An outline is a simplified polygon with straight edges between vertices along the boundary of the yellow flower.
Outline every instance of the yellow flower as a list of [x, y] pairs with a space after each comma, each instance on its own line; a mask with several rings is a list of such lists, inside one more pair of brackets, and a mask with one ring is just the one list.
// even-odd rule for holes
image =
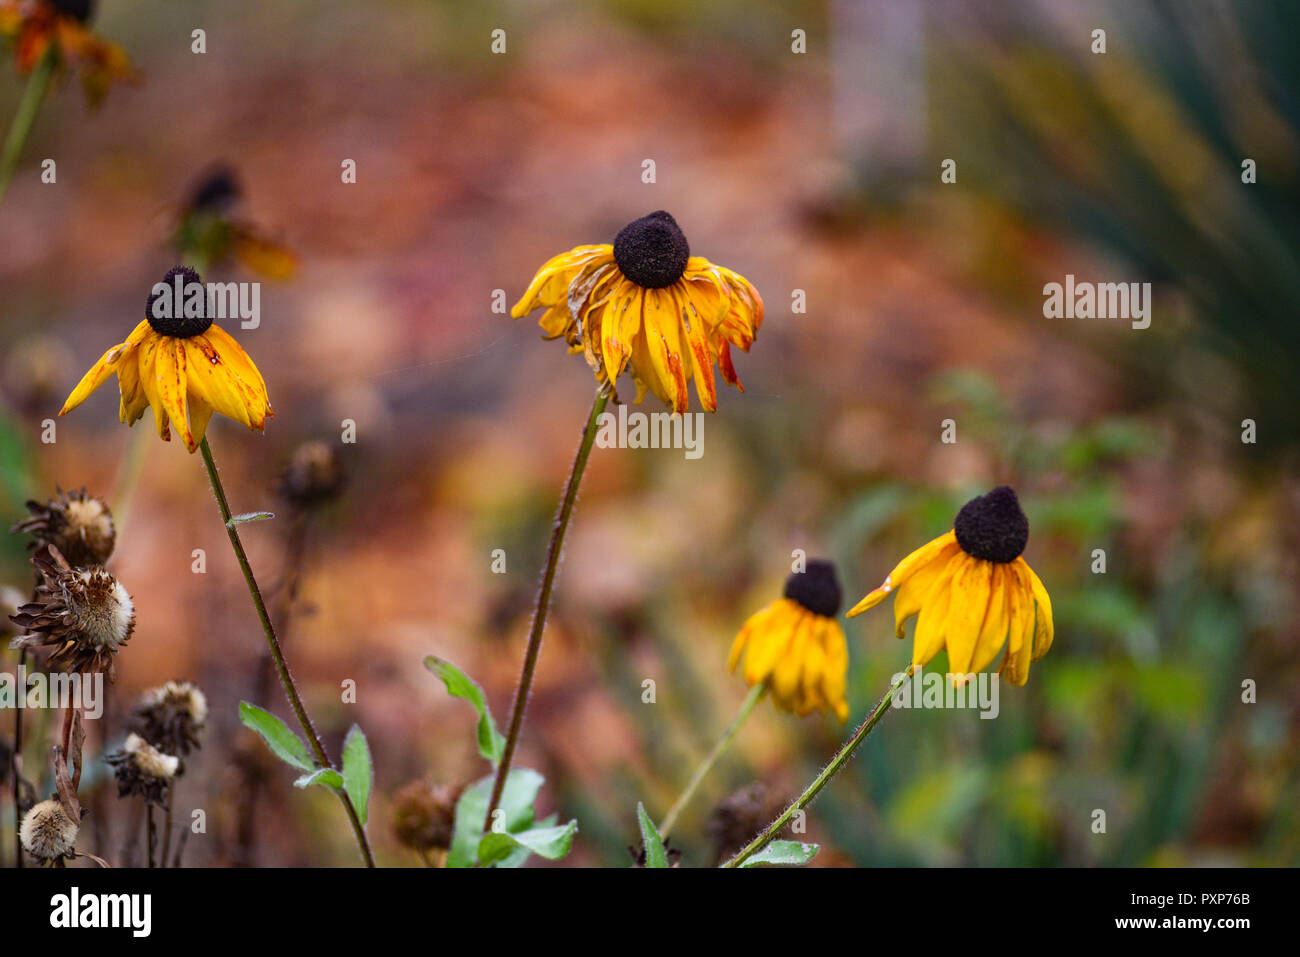
[[629, 368], [641, 402], [647, 388], [677, 413], [689, 409], [688, 385], [693, 379], [700, 404], [707, 411], [716, 411], [715, 364], [726, 381], [743, 391], [731, 361], [730, 346], [748, 351], [763, 320], [763, 302], [751, 283], [737, 273], [690, 254], [688, 242], [672, 216], [660, 210], [627, 224], [611, 244], [581, 246], [553, 258], [543, 265], [511, 313], [517, 319], [542, 306], [546, 310], [539, 322], [547, 338], [564, 337], [572, 352], [583, 352], [600, 385], [614, 382]]
[[848, 618], [863, 613], [897, 590], [894, 605], [897, 637], [903, 638], [906, 619], [918, 615], [913, 644], [913, 666], [924, 666], [946, 647], [953, 676], [962, 676], [985, 669], [1005, 644], [1008, 648], [999, 668], [1013, 685], [1025, 685], [1030, 663], [1046, 655], [1054, 639], [1051, 602], [1044, 585], [1021, 556], [1028, 539], [1029, 525], [1013, 490], [1003, 485], [968, 502], [957, 514], [953, 530], [924, 545], [903, 559], [883, 582], [848, 612]]
[[193, 187], [179, 215], [172, 244], [182, 258], [205, 263], [212, 268], [233, 260], [267, 279], [280, 281], [292, 278], [299, 266], [298, 256], [290, 248], [267, 235], [258, 227], [235, 217], [232, 213], [242, 197], [242, 188], [235, 170], [224, 164], [217, 164], [206, 170]]
[[842, 724], [847, 718], [846, 679], [848, 656], [846, 637], [836, 618], [843, 598], [833, 565], [825, 560], [810, 560], [805, 571], [792, 574], [787, 581], [783, 597], [749, 618], [733, 642], [727, 668], [733, 671], [744, 654], [743, 677], [751, 687], [765, 682], [778, 708], [805, 716], [817, 710], [833, 711]]
[[145, 317], [125, 341], [109, 349], [86, 374], [67, 399], [59, 414], [63, 415], [80, 404], [115, 372], [121, 389], [120, 420], [130, 426], [152, 408], [160, 438], [169, 441], [171, 428], [175, 428], [191, 453], [197, 449], [214, 410], [256, 431], [263, 430], [265, 419], [273, 416], [262, 376], [248, 355], [228, 333], [208, 319], [205, 289], [197, 272], [180, 266], [169, 271], [149, 299]]
[[52, 46], [60, 64], [74, 69], [80, 74], [87, 99], [96, 106], [114, 81], [138, 83], [138, 76], [124, 51], [117, 45], [98, 37], [86, 28], [94, 13], [94, 0], [0, 0], [0, 37], [13, 42], [16, 66], [20, 74], [28, 74]]

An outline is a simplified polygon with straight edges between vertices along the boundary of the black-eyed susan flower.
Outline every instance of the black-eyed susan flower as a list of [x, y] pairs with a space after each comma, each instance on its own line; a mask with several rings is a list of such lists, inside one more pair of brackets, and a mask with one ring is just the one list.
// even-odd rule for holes
[[848, 653], [844, 632], [836, 619], [842, 602], [842, 591], [832, 562], [810, 559], [804, 571], [790, 575], [781, 598], [749, 618], [733, 642], [727, 668], [732, 671], [744, 656], [743, 678], [752, 686], [766, 684], [779, 708], [804, 716], [818, 710], [832, 711], [841, 723], [847, 719], [846, 680]]
[[55, 58], [56, 68], [65, 67], [76, 72], [80, 77], [87, 100], [97, 106], [113, 82], [136, 82], [138, 77], [125, 52], [118, 46], [95, 35], [86, 27], [94, 14], [94, 0], [0, 0], [0, 36], [13, 44], [16, 66], [20, 74], [28, 74], [50, 52]]
[[107, 350], [71, 393], [59, 414], [65, 414], [77, 406], [116, 372], [121, 396], [119, 418], [130, 427], [152, 408], [159, 437], [168, 440], [174, 427], [191, 453], [198, 448], [214, 410], [255, 431], [263, 431], [265, 420], [273, 415], [262, 375], [238, 343], [209, 317], [205, 288], [197, 272], [183, 266], [169, 271], [156, 291], [149, 297], [145, 317], [125, 341]]
[[953, 679], [985, 669], [1005, 645], [1007, 649], [998, 670], [1014, 685], [1026, 684], [1030, 664], [1046, 654], [1054, 639], [1051, 602], [1042, 582], [1021, 556], [1029, 538], [1029, 523], [1012, 488], [1001, 486], [968, 502], [957, 514], [952, 530], [924, 545], [903, 559], [879, 586], [848, 612], [849, 617], [857, 616], [893, 594], [897, 637], [903, 638], [906, 619], [917, 616], [913, 648], [913, 666], [924, 666], [946, 647]]
[[33, 537], [32, 546], [38, 548], [44, 545], [54, 545], [73, 567], [104, 565], [113, 553], [116, 533], [111, 511], [104, 501], [88, 494], [84, 487], [71, 493], [56, 488], [56, 496], [44, 502], [28, 501], [25, 505], [32, 516], [15, 524], [10, 531], [17, 533], [28, 533]]
[[219, 163], [205, 171], [195, 183], [181, 209], [172, 239], [174, 248], [184, 257], [214, 268], [232, 260], [267, 279], [280, 280], [291, 278], [298, 266], [298, 256], [286, 246], [270, 237], [257, 227], [236, 217], [233, 212], [242, 197], [242, 188], [234, 168]]
[[13, 650], [41, 647], [51, 651], [46, 663], [49, 668], [81, 673], [105, 672], [111, 681], [115, 679], [115, 657], [131, 636], [135, 621], [133, 601], [119, 581], [102, 567], [72, 568], [55, 547], [47, 545], [37, 551], [31, 560], [42, 579], [36, 590], [34, 600], [21, 606], [11, 620], [25, 631], [8, 645]]
[[689, 409], [688, 383], [694, 381], [699, 402], [706, 411], [716, 411], [715, 364], [727, 382], [743, 390], [731, 361], [731, 345], [748, 352], [762, 322], [764, 303], [747, 279], [702, 257], [691, 256], [688, 242], [672, 215], [659, 210], [626, 225], [611, 244], [579, 246], [544, 263], [511, 315], [518, 319], [540, 307], [546, 309], [539, 322], [547, 338], [563, 337], [573, 353], [583, 352], [600, 385], [613, 384], [625, 370], [631, 370], [639, 403], [648, 389], [677, 413]]

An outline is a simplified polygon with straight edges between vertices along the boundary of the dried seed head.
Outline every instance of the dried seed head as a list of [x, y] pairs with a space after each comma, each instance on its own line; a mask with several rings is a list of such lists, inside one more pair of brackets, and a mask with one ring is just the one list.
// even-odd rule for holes
[[780, 795], [773, 792], [762, 781], [754, 783], [729, 795], [714, 809], [707, 826], [707, 832], [715, 847], [715, 859], [721, 861], [730, 857], [742, 847], [771, 820], [781, 813], [786, 803]]
[[105, 760], [114, 767], [120, 796], [138, 795], [153, 803], [161, 803], [169, 786], [182, 769], [180, 759], [173, 755], [163, 753], [134, 732], [127, 736], [121, 750], [105, 755]]
[[455, 816], [455, 806], [464, 787], [447, 785], [431, 788], [424, 781], [415, 781], [404, 786], [394, 795], [392, 827], [397, 840], [404, 846], [417, 851], [444, 850], [450, 847]]
[[183, 757], [199, 747], [199, 734], [207, 718], [208, 708], [206, 697], [200, 689], [191, 683], [172, 681], [144, 692], [132, 718], [131, 728], [148, 741], [154, 742], [162, 751]]
[[48, 667], [83, 673], [103, 672], [115, 680], [114, 657], [131, 636], [134, 626], [134, 609], [132, 600], [124, 587], [114, 576], [101, 567], [72, 569], [56, 547], [45, 545], [33, 556], [32, 562], [42, 578], [34, 600], [21, 606], [11, 618], [26, 633], [10, 642], [11, 649], [44, 647], [52, 651], [46, 663]]
[[333, 446], [323, 441], [315, 440], [301, 443], [294, 451], [279, 480], [278, 491], [282, 498], [294, 505], [303, 508], [310, 508], [333, 499], [341, 490], [343, 482], [342, 472]]
[[56, 491], [56, 497], [42, 503], [32, 500], [25, 504], [32, 516], [15, 524], [11, 530], [16, 533], [32, 534], [36, 546], [53, 545], [62, 553], [72, 567], [106, 564], [113, 551], [116, 533], [110, 509], [103, 500], [90, 495], [82, 488], [73, 492]]
[[34, 805], [22, 819], [19, 834], [22, 846], [31, 856], [43, 861], [49, 861], [66, 857], [73, 851], [79, 830], [79, 823], [71, 820], [58, 800], [47, 800]]

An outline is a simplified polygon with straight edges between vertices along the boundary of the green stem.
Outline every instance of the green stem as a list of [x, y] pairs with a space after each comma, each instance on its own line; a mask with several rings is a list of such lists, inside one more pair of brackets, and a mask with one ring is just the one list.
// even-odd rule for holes
[[757, 837], [721, 867], [726, 868], [736, 868], [754, 854], [766, 847], [785, 827], [796, 813], [808, 806], [817, 796], [823, 788], [848, 760], [856, 749], [880, 720], [899, 689], [907, 681], [911, 671], [911, 667], [891, 686], [851, 737], [834, 756], [825, 768], [791, 805]]
[[[12, 795], [15, 817], [14, 826], [15, 868], [24, 868], [22, 843], [20, 833], [20, 827], [22, 818], [21, 805], [21, 790], [23, 763], [22, 757], [24, 708], [18, 707], [13, 710], [15, 715], [13, 748], [11, 757]], [[17, 675], [24, 675], [27, 659], [27, 648], [20, 649]], [[26, 689], [23, 685], [19, 690], [20, 694], [26, 694]]]
[[[280, 648], [279, 642], [235, 524], [231, 523], [232, 513], [206, 438], [198, 444], [229, 540], [251, 596], [266, 638], [270, 652], [286, 696], [310, 745], [316, 761], [322, 767], [334, 767], [309, 717]], [[344, 792], [336, 792], [350, 820], [366, 867], [375, 867], [368, 840], [349, 796]]]
[[709, 771], [737, 734], [757, 704], [762, 700], [768, 689], [765, 681], [752, 688], [729, 726], [708, 755], [698, 767], [688, 784], [667, 813], [658, 829], [661, 837], [666, 839], [681, 813], [687, 805]]
[[54, 72], [57, 61], [55, 45], [51, 43], [30, 76], [0, 154], [0, 201], [2, 201], [13, 175]]
[[501, 798], [521, 729], [538, 657], [566, 532], [575, 506], [579, 486], [593, 446], [599, 418], [608, 403], [609, 392], [602, 387], [596, 394], [568, 480], [565, 493], [555, 520], [542, 579], [537, 596], [527, 648], [514, 701], [510, 724], [501, 760], [498, 767], [483, 827], [485, 832], [491, 829], [492, 818]]

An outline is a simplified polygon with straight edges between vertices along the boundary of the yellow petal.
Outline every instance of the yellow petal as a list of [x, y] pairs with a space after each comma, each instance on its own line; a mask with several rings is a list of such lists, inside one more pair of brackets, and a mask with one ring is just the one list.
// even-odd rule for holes
[[939, 556], [940, 552], [949, 544], [955, 542], [955, 531], [950, 531], [915, 550], [899, 562], [878, 588], [870, 593], [849, 610], [846, 617], [853, 617], [873, 607], [905, 582], [912, 575]]
[[230, 372], [219, 351], [205, 335], [200, 334], [184, 340], [188, 355], [188, 384], [190, 393], [219, 413], [247, 427], [252, 427], [244, 392], [240, 387], [238, 379]]
[[121, 363], [131, 358], [136, 348], [147, 336], [152, 335], [152, 330], [147, 321], [142, 320], [124, 342], [118, 344], [107, 350], [83, 377], [68, 397], [58, 415], [63, 415], [79, 405], [116, 371]]
[[160, 400], [170, 422], [184, 442], [188, 450], [192, 452], [198, 449], [188, 421], [186, 372], [187, 366], [184, 344], [182, 340], [167, 338], [158, 346], [155, 364], [155, 377]]
[[153, 337], [144, 341], [138, 349], [139, 357], [138, 369], [141, 388], [145, 398], [153, 412], [158, 436], [164, 440], [170, 440], [170, 435], [167, 414], [163, 406], [156, 377], [157, 358], [163, 341], [162, 337]]
[[925, 666], [943, 648], [947, 632], [949, 612], [952, 601], [952, 585], [955, 574], [964, 567], [968, 556], [961, 555], [946, 564], [923, 601], [914, 634], [913, 665]]
[[717, 407], [717, 393], [714, 372], [715, 357], [708, 341], [704, 319], [698, 313], [686, 294], [678, 295], [675, 291], [669, 290], [676, 309], [682, 317], [683, 328], [697, 394], [703, 411], [714, 412]]
[[214, 324], [203, 334], [217, 351], [224, 365], [231, 385], [239, 391], [248, 412], [247, 427], [260, 432], [264, 426], [265, 419], [273, 415], [268, 398], [265, 383], [260, 372], [247, 354], [233, 337], [219, 326]]
[[975, 645], [970, 671], [979, 672], [985, 669], [1005, 644], [1009, 625], [1008, 601], [1010, 590], [1008, 586], [1009, 571], [1006, 565], [994, 564], [992, 570], [989, 597], [985, 617]]
[[904, 627], [907, 619], [919, 613], [923, 602], [930, 589], [946, 565], [962, 552], [954, 539], [948, 542], [928, 561], [913, 567], [910, 573], [896, 590], [894, 604], [896, 634], [899, 639], [906, 637]]
[[951, 608], [949, 614], [946, 642], [949, 656], [950, 670], [953, 674], [965, 674], [969, 672], [976, 643], [989, 607], [990, 592], [994, 563], [968, 557], [953, 580]]
[[1038, 576], [1021, 557], [1016, 560], [1022, 566], [1027, 576], [1037, 606], [1035, 631], [1033, 645], [1032, 660], [1036, 661], [1043, 657], [1051, 647], [1054, 637], [1054, 627], [1050, 597]]

